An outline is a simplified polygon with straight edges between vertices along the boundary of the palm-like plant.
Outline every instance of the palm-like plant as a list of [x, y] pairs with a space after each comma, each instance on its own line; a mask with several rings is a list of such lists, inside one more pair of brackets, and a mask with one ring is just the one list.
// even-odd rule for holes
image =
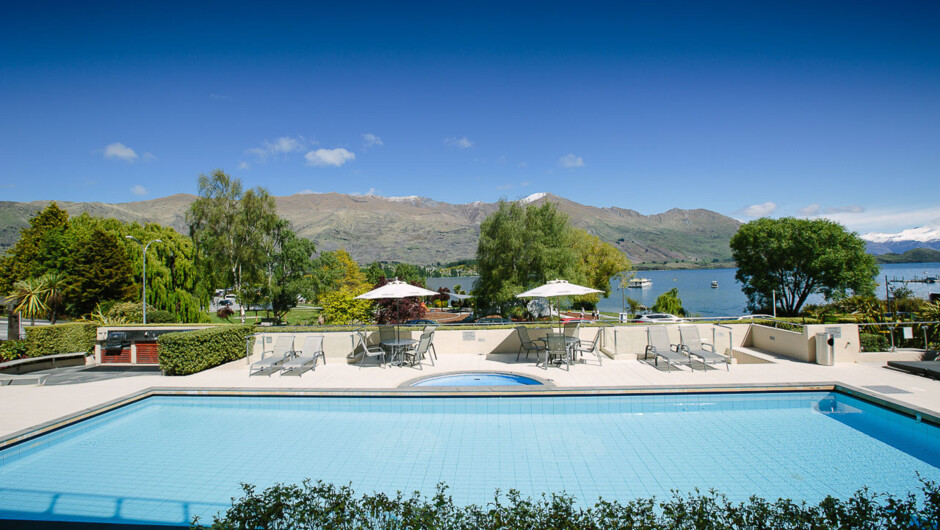
[[56, 324], [58, 310], [63, 300], [67, 280], [65, 275], [57, 271], [53, 271], [42, 276], [41, 280], [45, 282], [46, 290], [44, 302], [49, 308], [49, 314], [50, 324]]
[[31, 325], [35, 325], [35, 320], [36, 316], [43, 316], [48, 309], [44, 301], [47, 289], [45, 282], [41, 279], [33, 278], [19, 281], [14, 284], [14, 295], [19, 302], [14, 311], [31, 319]]

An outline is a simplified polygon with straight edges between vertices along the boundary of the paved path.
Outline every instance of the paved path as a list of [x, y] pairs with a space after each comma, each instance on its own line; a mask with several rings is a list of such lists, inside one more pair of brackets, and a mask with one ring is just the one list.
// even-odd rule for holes
[[881, 391], [891, 392], [891, 387], [907, 393], [881, 394], [870, 389], [873, 394], [925, 409], [940, 415], [940, 381], [910, 375], [885, 368], [883, 363], [839, 363], [830, 367], [778, 359], [774, 364], [737, 364], [727, 371], [723, 368], [691, 372], [686, 370], [667, 372], [644, 362], [633, 360], [604, 360], [602, 367], [592, 363], [574, 365], [570, 371], [554, 367], [545, 370], [535, 367], [532, 361], [515, 363], [515, 355], [450, 355], [442, 354], [434, 367], [424, 364], [423, 368], [366, 366], [361, 369], [334, 358], [299, 377], [272, 375], [248, 376], [248, 365], [244, 359], [190, 376], [171, 377], [139, 372], [129, 377], [96, 377], [72, 384], [56, 384], [45, 386], [0, 386], [0, 438], [25, 429], [152, 387], [280, 389], [392, 389], [414, 378], [447, 372], [477, 370], [512, 372], [546, 379], [561, 388], [612, 387], [625, 388], [648, 387], [691, 387], [703, 385], [731, 385], [801, 383], [841, 383], [861, 388], [879, 386]]

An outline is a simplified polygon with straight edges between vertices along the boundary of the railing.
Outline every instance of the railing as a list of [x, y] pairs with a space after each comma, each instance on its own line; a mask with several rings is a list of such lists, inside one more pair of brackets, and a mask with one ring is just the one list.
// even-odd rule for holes
[[923, 322], [910, 321], [906, 322], [859, 323], [859, 333], [863, 351], [888, 351], [893, 352], [900, 348], [922, 349], [926, 351], [930, 350], [931, 338], [934, 344], [940, 341], [940, 321], [929, 321]]

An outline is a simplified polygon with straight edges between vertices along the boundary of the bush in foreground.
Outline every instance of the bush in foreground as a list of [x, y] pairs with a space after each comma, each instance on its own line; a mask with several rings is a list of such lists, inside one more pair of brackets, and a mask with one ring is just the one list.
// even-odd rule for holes
[[253, 333], [253, 325], [237, 325], [235, 326], [223, 326], [198, 330], [163, 334], [158, 338], [159, 352], [159, 363], [162, 371], [167, 375], [186, 375], [199, 372], [246, 356], [246, 338]]
[[83, 352], [87, 355], [93, 355], [98, 324], [90, 322], [76, 322], [43, 326], [26, 327], [26, 337], [25, 341], [28, 357], [35, 357], [58, 354]]
[[[215, 517], [211, 529], [253, 528], [276, 529], [312, 528], [371, 529], [557, 529], [787, 529], [862, 528], [869, 529], [920, 528], [937, 529], [940, 522], [940, 487], [934, 482], [923, 480], [921, 502], [913, 492], [904, 497], [874, 494], [863, 488], [846, 500], [827, 497], [815, 505], [783, 499], [771, 502], [754, 496], [745, 502], [736, 503], [715, 492], [682, 495], [676, 492], [669, 500], [637, 499], [624, 503], [600, 500], [592, 507], [578, 507], [573, 497], [562, 494], [544, 495], [538, 499], [524, 498], [512, 489], [505, 498], [497, 491], [492, 502], [485, 507], [474, 505], [457, 507], [442, 483], [430, 500], [416, 492], [410, 498], [400, 494], [390, 497], [380, 492], [357, 497], [350, 486], [338, 487], [318, 481], [314, 484], [308, 480], [301, 485], [276, 485], [258, 494], [253, 486], [243, 484], [244, 496], [222, 515]], [[201, 528], [196, 520], [192, 527]]]

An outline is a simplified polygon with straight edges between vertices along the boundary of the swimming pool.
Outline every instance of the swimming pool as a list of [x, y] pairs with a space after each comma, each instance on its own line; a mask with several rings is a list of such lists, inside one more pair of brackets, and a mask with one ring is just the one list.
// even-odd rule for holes
[[525, 495], [565, 490], [587, 504], [603, 498], [668, 497], [671, 490], [716, 489], [741, 502], [751, 495], [817, 501], [829, 494], [845, 498], [863, 486], [896, 495], [920, 489], [917, 475], [940, 481], [940, 429], [842, 394], [828, 392], [619, 396], [505, 397], [231, 397], [154, 396], [0, 452], [0, 518], [171, 524], [187, 524], [195, 514], [207, 521], [239, 495], [242, 481], [264, 487], [280, 482], [300, 482], [306, 477], [352, 486], [358, 492], [432, 491], [443, 480], [457, 504], [487, 503], [496, 489], [516, 488]]
[[515, 374], [495, 373], [462, 373], [458, 374], [450, 374], [438, 376], [433, 376], [416, 382], [411, 385], [416, 387], [425, 386], [526, 386], [543, 385], [539, 381], [530, 377]]

